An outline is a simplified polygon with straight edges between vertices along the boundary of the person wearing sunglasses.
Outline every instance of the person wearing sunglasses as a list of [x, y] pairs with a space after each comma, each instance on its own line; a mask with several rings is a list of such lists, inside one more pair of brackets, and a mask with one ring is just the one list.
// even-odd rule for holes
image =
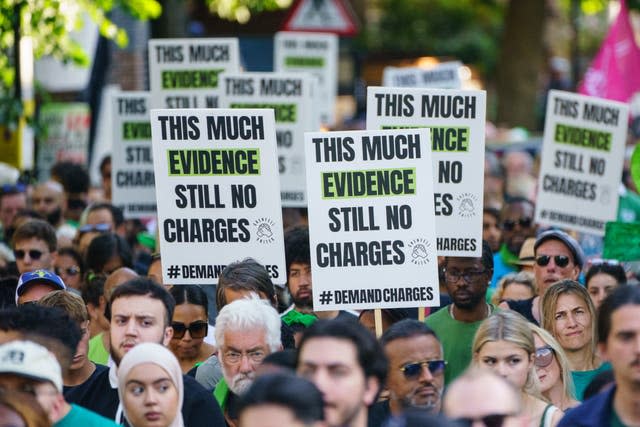
[[171, 287], [170, 292], [176, 302], [176, 304], [171, 325], [173, 329], [173, 336], [169, 344], [170, 349], [179, 361], [182, 372], [186, 374], [199, 364], [214, 354], [217, 348], [203, 341], [208, 334], [208, 299], [204, 291], [198, 285], [181, 285]]
[[540, 390], [543, 396], [556, 406], [564, 411], [579, 405], [580, 402], [575, 399], [574, 394], [574, 385], [571, 375], [569, 362], [561, 346], [549, 332], [535, 325], [529, 323], [533, 333], [536, 350], [534, 362], [540, 385]]
[[531, 425], [548, 427], [557, 425], [564, 413], [556, 406], [545, 401], [540, 392], [535, 367], [535, 347], [533, 334], [525, 318], [512, 311], [506, 310], [497, 312], [482, 322], [475, 336], [472, 348], [474, 366], [491, 369], [506, 379], [520, 391], [525, 414], [529, 419]]
[[570, 280], [564, 280], [554, 284], [548, 288], [542, 298], [541, 304], [542, 312], [542, 321], [541, 326], [552, 334], [563, 348], [569, 361], [572, 376], [575, 386], [577, 399], [582, 401], [584, 390], [594, 377], [604, 370], [610, 369], [610, 365], [602, 361], [598, 355], [597, 348], [597, 312], [587, 291], [580, 283]]
[[50, 224], [43, 220], [37, 220], [33, 219], [26, 222], [17, 228], [12, 237], [12, 247], [16, 261], [17, 268], [21, 274], [39, 269], [48, 270], [53, 270], [54, 266], [54, 262], [57, 254], [57, 239], [55, 230]]
[[84, 268], [84, 264], [79, 253], [70, 247], [60, 248], [54, 264], [54, 270], [56, 274], [60, 276], [69, 289], [73, 289], [79, 293], [81, 292], [82, 288]]
[[588, 261], [590, 266], [585, 276], [585, 281], [587, 289], [596, 309], [598, 309], [605, 297], [613, 291], [618, 286], [626, 283], [627, 279], [625, 271], [622, 265], [616, 260], [611, 260], [596, 259]]
[[491, 286], [494, 288], [502, 277], [508, 273], [518, 271], [519, 253], [524, 242], [527, 238], [535, 236], [536, 228], [533, 218], [534, 210], [534, 205], [530, 200], [520, 197], [513, 197], [506, 200], [501, 212], [500, 221], [502, 233], [502, 243], [498, 252], [495, 253], [494, 260], [494, 273]]
[[585, 260], [583, 250], [575, 239], [563, 231], [553, 229], [541, 233], [537, 238], [534, 247], [534, 254], [535, 258], [534, 267], [535, 284], [537, 289], [537, 295], [530, 299], [518, 301], [506, 301], [499, 306], [502, 308], [514, 310], [523, 316], [529, 321], [537, 325], [541, 325], [541, 297], [552, 284], [558, 281], [567, 279], [572, 280], [577, 280]]
[[441, 344], [434, 332], [422, 322], [414, 319], [406, 319], [392, 325], [380, 338], [380, 343], [383, 348], [388, 360], [388, 372], [386, 385], [389, 390], [390, 399], [375, 404], [369, 413], [369, 417], [385, 420], [391, 416], [395, 418], [408, 410], [416, 409], [429, 413], [438, 414], [441, 408], [441, 398], [444, 388], [444, 374], [446, 365]]
[[521, 395], [514, 385], [509, 382], [502, 376], [489, 369], [471, 367], [455, 380], [448, 388], [443, 400], [443, 411], [446, 416], [454, 421], [458, 427], [529, 427], [529, 421], [523, 413], [523, 405]]

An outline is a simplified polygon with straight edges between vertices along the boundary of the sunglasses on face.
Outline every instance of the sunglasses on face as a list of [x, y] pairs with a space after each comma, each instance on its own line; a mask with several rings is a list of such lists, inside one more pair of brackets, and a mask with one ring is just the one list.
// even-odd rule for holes
[[476, 271], [470, 270], [459, 271], [453, 270], [448, 270], [444, 270], [445, 275], [445, 279], [450, 283], [456, 283], [462, 278], [465, 282], [470, 283], [475, 280], [475, 278], [480, 276], [486, 272], [486, 270], [480, 270]]
[[43, 252], [39, 250], [33, 249], [25, 251], [26, 250], [16, 249], [18, 250], [14, 250], [14, 254], [15, 258], [20, 260], [24, 259], [25, 255], [28, 254], [31, 259], [34, 260], [39, 260], [43, 254]]
[[565, 267], [569, 264], [570, 260], [569, 256], [561, 255], [550, 256], [548, 255], [541, 255], [536, 258], [536, 264], [542, 267], [547, 266], [552, 258], [554, 259], [555, 265], [561, 268]]
[[191, 338], [196, 339], [204, 338], [207, 334], [208, 329], [208, 325], [206, 321], [197, 321], [191, 323], [187, 326], [181, 322], [172, 322], [171, 326], [172, 326], [174, 332], [173, 337], [175, 339], [182, 339], [187, 331], [189, 331]]
[[481, 422], [484, 426], [489, 427], [502, 427], [504, 423], [505, 419], [511, 416], [515, 416], [516, 414], [509, 413], [511, 414], [492, 414], [486, 415], [482, 417], [472, 418], [457, 418], [453, 420], [460, 426], [472, 426], [476, 422]]
[[588, 261], [591, 266], [603, 265], [612, 266], [616, 266], [621, 265], [620, 261], [613, 259], [592, 259]]
[[69, 276], [73, 276], [78, 275], [80, 271], [78, 267], [74, 266], [67, 268], [60, 268], [56, 267], [54, 270], [57, 275], [61, 275], [63, 273]]
[[510, 231], [514, 229], [516, 225], [518, 225], [522, 228], [527, 228], [531, 226], [533, 221], [532, 218], [520, 218], [522, 219], [514, 220], [507, 220], [503, 222], [502, 227], [505, 231]]
[[548, 346], [544, 346], [536, 349], [535, 354], [534, 362], [536, 367], [544, 368], [548, 366], [552, 363], [554, 355], [554, 351], [552, 347]]
[[424, 361], [411, 363], [407, 364], [400, 368], [404, 375], [407, 379], [411, 379], [419, 376], [422, 372], [422, 368], [425, 367], [428, 369], [431, 375], [435, 375], [444, 371], [446, 365], [446, 361], [442, 360], [430, 360], [428, 361]]
[[83, 233], [88, 232], [94, 231], [99, 232], [105, 232], [110, 231], [111, 228], [110, 224], [104, 223], [100, 223], [98, 224], [86, 224], [80, 227], [78, 230]]

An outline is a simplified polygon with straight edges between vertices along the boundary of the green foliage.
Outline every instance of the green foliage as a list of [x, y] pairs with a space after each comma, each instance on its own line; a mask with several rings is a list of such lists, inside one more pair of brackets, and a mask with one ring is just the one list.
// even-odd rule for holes
[[364, 34], [365, 45], [369, 50], [399, 53], [406, 55], [425, 55], [455, 57], [466, 63], [471, 63], [479, 67], [482, 72], [487, 73], [494, 69], [497, 58], [499, 38], [505, 7], [503, 1], [491, 0], [378, 0], [381, 14], [379, 25], [367, 29]]
[[251, 14], [266, 11], [270, 11], [287, 8], [292, 4], [292, 0], [205, 0], [211, 13], [216, 14], [222, 18], [227, 20], [236, 21], [242, 24], [247, 23], [251, 17]]
[[128, 41], [126, 32], [114, 24], [108, 17], [109, 12], [118, 7], [140, 20], [145, 20], [158, 17], [162, 11], [158, 0], [0, 0], [0, 124], [7, 125], [11, 130], [16, 128], [18, 120], [24, 112], [21, 100], [17, 99], [13, 90], [13, 84], [15, 77], [15, 62], [14, 51], [16, 42], [14, 32], [15, 23], [20, 25], [19, 37], [30, 37], [33, 45], [33, 54], [36, 59], [49, 55], [66, 63], [70, 62], [80, 66], [89, 66], [89, 57], [80, 44], [71, 38], [72, 31], [81, 29], [84, 25], [86, 16], [97, 24], [101, 35], [113, 40], [122, 48]]

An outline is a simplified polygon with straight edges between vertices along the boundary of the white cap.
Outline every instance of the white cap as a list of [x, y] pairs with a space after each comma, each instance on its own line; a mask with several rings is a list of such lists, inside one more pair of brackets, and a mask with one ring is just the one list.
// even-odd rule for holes
[[61, 369], [56, 357], [44, 347], [38, 344], [28, 341], [12, 341], [0, 346], [0, 373], [9, 373], [39, 381], [48, 381], [54, 384], [58, 391], [62, 393], [63, 387]]

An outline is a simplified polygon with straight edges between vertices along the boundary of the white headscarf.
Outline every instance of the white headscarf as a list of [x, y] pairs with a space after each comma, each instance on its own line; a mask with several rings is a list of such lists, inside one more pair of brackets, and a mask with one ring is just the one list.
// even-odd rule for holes
[[[141, 364], [148, 363], [152, 363], [158, 365], [168, 373], [171, 380], [177, 389], [179, 404], [175, 419], [169, 425], [169, 427], [184, 427], [184, 424], [181, 410], [183, 403], [184, 390], [182, 372], [179, 364], [172, 352], [162, 345], [154, 343], [140, 343], [126, 353], [118, 367], [117, 373], [118, 381], [118, 393], [121, 404], [124, 402], [124, 395], [126, 383], [126, 377], [133, 368]], [[126, 410], [123, 404], [124, 413], [125, 418], [129, 421]]]

